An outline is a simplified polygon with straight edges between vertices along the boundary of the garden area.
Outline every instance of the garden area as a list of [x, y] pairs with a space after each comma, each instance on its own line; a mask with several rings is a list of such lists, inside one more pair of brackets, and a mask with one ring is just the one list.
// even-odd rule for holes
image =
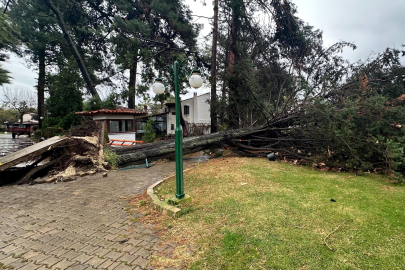
[[[183, 268], [192, 269], [404, 269], [405, 241], [405, 218], [403, 214], [403, 206], [405, 202], [405, 191], [403, 185], [396, 183], [396, 179], [373, 173], [360, 175], [354, 173], [326, 172], [279, 161], [271, 162], [263, 158], [226, 157], [214, 159], [199, 165], [184, 174], [185, 192], [193, 197], [192, 205], [184, 206], [187, 213], [177, 220], [154, 211], [145, 202], [145, 195], [133, 198], [132, 203], [145, 215], [139, 221], [158, 225], [161, 239], [169, 242], [173, 241], [178, 245], [172, 256], [155, 256], [150, 263], [156, 267], [177, 267], [183, 261]], [[156, 188], [157, 196], [166, 200], [175, 195], [175, 178], [173, 177]]]

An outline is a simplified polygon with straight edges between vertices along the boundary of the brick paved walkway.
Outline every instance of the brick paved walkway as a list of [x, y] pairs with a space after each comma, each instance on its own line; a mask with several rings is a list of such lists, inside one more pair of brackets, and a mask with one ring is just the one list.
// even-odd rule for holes
[[[148, 266], [151, 255], [155, 252], [170, 252], [174, 247], [159, 245], [160, 240], [154, 232], [152, 226], [130, 221], [139, 214], [129, 216], [125, 210], [128, 200], [122, 197], [128, 197], [141, 193], [150, 185], [176, 170], [173, 162], [167, 162], [148, 169], [142, 168], [129, 170], [110, 172], [108, 177], [104, 178], [100, 174], [79, 178], [73, 182], [50, 184], [0, 187], [0, 269], [7, 267], [20, 270], [53, 269], [106, 269], [115, 270], [138, 269], [154, 269]], [[185, 169], [197, 160], [184, 160]]]

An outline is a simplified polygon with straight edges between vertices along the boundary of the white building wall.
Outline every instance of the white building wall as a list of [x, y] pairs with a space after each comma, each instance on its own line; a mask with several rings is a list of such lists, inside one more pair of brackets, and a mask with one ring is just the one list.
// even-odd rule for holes
[[[198, 97], [196, 91], [192, 98], [181, 101], [181, 111], [185, 120], [190, 123], [194, 123], [199, 124], [201, 123], [210, 124], [210, 105], [206, 102], [210, 97], [210, 92], [199, 96]], [[176, 120], [176, 116], [171, 113], [175, 112], [175, 108], [176, 107], [172, 106], [167, 117], [167, 134], [175, 134], [174, 130], [171, 130], [171, 124], [173, 124], [175, 129]], [[184, 114], [184, 106], [189, 105], [189, 115]]]
[[[176, 119], [175, 115], [172, 114], [172, 112], [175, 112], [175, 108], [176, 107], [172, 106], [170, 107], [169, 108], [169, 114], [167, 116], [167, 134], [172, 134], [174, 135], [175, 133]], [[172, 131], [171, 126], [173, 123], [174, 128]]]
[[196, 102], [197, 106], [197, 111], [198, 119], [194, 119], [196, 120], [192, 123], [210, 123], [210, 104], [206, 101], [210, 99], [210, 93], [206, 93], [197, 97]]

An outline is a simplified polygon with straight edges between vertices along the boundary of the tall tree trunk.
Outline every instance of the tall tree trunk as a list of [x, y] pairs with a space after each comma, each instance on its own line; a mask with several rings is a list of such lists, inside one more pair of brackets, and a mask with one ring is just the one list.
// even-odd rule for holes
[[212, 52], [211, 65], [211, 106], [210, 110], [211, 126], [211, 133], [213, 133], [217, 132], [217, 106], [218, 106], [217, 102], [216, 75], [216, 64], [217, 50], [218, 28], [218, 0], [214, 0], [214, 11], [213, 34]]
[[44, 117], [45, 109], [44, 102], [45, 82], [45, 75], [46, 77], [45, 70], [46, 66], [45, 65], [45, 59], [46, 55], [45, 46], [43, 49], [42, 47], [38, 53], [39, 61], [39, 68], [38, 81], [37, 88], [38, 108], [38, 114], [39, 128], [42, 128], [42, 121], [41, 117]]
[[58, 23], [62, 30], [65, 39], [78, 65], [84, 80], [86, 82], [89, 93], [94, 97], [99, 97], [91, 78], [87, 68], [78, 50], [69, 33], [68, 28], [63, 18], [63, 16], [59, 9], [50, 1], [52, 0], [43, 0], [43, 1], [52, 11], [56, 16]]
[[136, 84], [136, 80], [137, 62], [137, 56], [138, 54], [136, 49], [136, 53], [133, 59], [133, 63], [130, 68], [130, 72], [129, 89], [128, 87], [129, 90], [128, 95], [129, 93], [128, 100], [128, 108], [133, 109], [135, 109], [135, 104]]
[[230, 40], [228, 60], [229, 96], [228, 116], [229, 122], [229, 127], [234, 129], [239, 128], [239, 115], [237, 107], [237, 98], [238, 94], [237, 92], [238, 88], [237, 84], [237, 80], [235, 77], [235, 67], [237, 63], [237, 57], [236, 46], [237, 40], [238, 26], [240, 15], [240, 10], [242, 5], [240, 0], [234, 0], [232, 8], [232, 20], [231, 27]]

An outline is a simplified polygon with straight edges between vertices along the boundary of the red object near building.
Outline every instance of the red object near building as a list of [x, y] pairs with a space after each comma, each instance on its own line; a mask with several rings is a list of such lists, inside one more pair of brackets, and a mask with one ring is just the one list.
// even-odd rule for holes
[[34, 129], [33, 125], [29, 124], [7, 124], [7, 125], [6, 131], [12, 133], [12, 138], [16, 138], [14, 137], [21, 135], [26, 134], [30, 137], [34, 130]]

